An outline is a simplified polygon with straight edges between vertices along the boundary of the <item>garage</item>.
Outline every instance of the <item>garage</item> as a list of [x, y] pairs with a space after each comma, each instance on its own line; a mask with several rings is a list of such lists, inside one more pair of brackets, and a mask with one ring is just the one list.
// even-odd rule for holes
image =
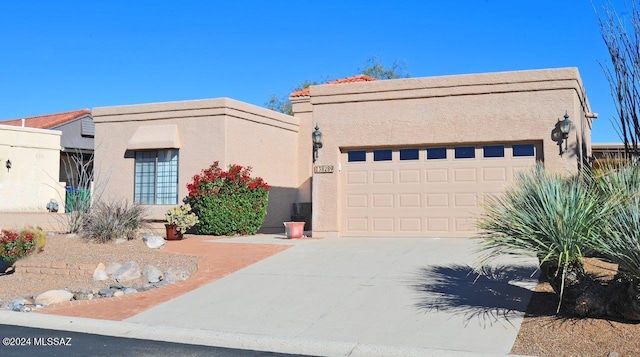
[[341, 205], [342, 211], [341, 236], [413, 237], [470, 237], [476, 234], [475, 218], [481, 211], [480, 206], [485, 195], [501, 193], [506, 185], [513, 181], [517, 171], [532, 167], [538, 161], [542, 161], [542, 142], [519, 142], [515, 143], [492, 143], [444, 145], [417, 147], [361, 149], [341, 149]]

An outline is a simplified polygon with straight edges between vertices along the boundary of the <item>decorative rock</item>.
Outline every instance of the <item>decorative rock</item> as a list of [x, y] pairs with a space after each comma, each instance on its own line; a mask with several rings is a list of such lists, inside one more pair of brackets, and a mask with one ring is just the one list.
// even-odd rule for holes
[[83, 291], [74, 293], [74, 297], [73, 295], [74, 300], [91, 300], [93, 299], [93, 295], [92, 293], [82, 292]]
[[74, 233], [70, 233], [66, 235], [66, 238], [70, 238], [73, 239], [78, 237], [78, 235]]
[[94, 271], [92, 278], [95, 281], [104, 281], [108, 279], [108, 276], [105, 270], [98, 270]]
[[128, 240], [125, 238], [118, 238], [115, 240], [115, 244], [120, 244], [125, 242]]
[[608, 357], [619, 357], [619, 354], [615, 351], [611, 351], [608, 355]]
[[117, 282], [121, 283], [127, 281], [134, 280], [140, 278], [141, 274], [139, 265], [133, 261], [129, 261], [124, 264], [117, 270], [113, 273], [113, 277]]
[[164, 238], [160, 236], [150, 235], [144, 235], [142, 239], [149, 248], [156, 249], [163, 247], [166, 243]]
[[99, 295], [100, 291], [100, 289], [98, 288], [95, 288], [91, 289], [91, 292], [94, 296]]
[[106, 267], [101, 261], [98, 265], [97, 263], [96, 270], [95, 268], [94, 272], [97, 271], [101, 271], [99, 270], [105, 271], [106, 269]]
[[119, 297], [124, 295], [124, 292], [121, 290], [116, 290], [113, 295], [113, 297]]
[[115, 283], [111, 283], [110, 286], [111, 289], [122, 289], [126, 287], [124, 285], [120, 283], [114, 282]]
[[126, 295], [133, 294], [138, 292], [138, 290], [134, 288], [126, 288], [123, 290], [123, 294]]
[[11, 310], [16, 311], [20, 311], [24, 306], [27, 302], [27, 300], [22, 298], [18, 298], [10, 302], [9, 303], [7, 307]]
[[105, 297], [113, 297], [116, 290], [114, 289], [100, 289], [99, 294], [100, 296]]
[[177, 268], [173, 267], [175, 268], [170, 268], [166, 271], [164, 280], [166, 280], [170, 282], [181, 281], [185, 280], [189, 278], [189, 274], [187, 270], [179, 267]]
[[151, 265], [146, 265], [143, 269], [142, 274], [144, 278], [145, 281], [151, 283], [155, 283], [161, 281], [164, 277], [163, 273], [157, 268]]
[[118, 270], [121, 266], [122, 265], [116, 262], [111, 262], [106, 268], [105, 270], [108, 275], [112, 275], [116, 270]]
[[34, 303], [46, 306], [49, 305], [62, 302], [69, 301], [73, 298], [74, 294], [68, 291], [64, 290], [49, 290], [37, 296]]
[[158, 288], [169, 284], [169, 282], [167, 281], [158, 281], [160, 282], [156, 282], [152, 284], [153, 287]]

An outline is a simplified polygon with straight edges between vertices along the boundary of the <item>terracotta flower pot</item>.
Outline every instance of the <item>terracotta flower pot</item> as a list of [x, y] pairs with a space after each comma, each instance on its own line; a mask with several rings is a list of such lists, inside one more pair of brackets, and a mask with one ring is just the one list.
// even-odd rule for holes
[[304, 231], [305, 222], [284, 222], [286, 236], [290, 239], [293, 238], [302, 238]]
[[166, 230], [166, 239], [169, 240], [180, 240], [183, 238], [183, 234], [177, 229], [177, 225], [175, 225], [165, 224]]

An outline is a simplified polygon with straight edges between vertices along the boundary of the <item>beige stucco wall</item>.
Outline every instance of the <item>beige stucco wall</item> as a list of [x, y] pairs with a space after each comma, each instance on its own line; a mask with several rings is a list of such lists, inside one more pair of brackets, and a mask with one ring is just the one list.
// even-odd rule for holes
[[[442, 144], [532, 141], [542, 142], [544, 164], [546, 168], [567, 174], [576, 173], [583, 156], [590, 155], [590, 120], [587, 115], [590, 111], [578, 71], [574, 68], [557, 69], [391, 80], [332, 85], [311, 86], [310, 91], [310, 103], [312, 107], [312, 120], [319, 125], [324, 137], [324, 144], [316, 165], [334, 165], [335, 171], [330, 174], [314, 174], [313, 179], [313, 234], [320, 236], [340, 236], [340, 198], [339, 175], [340, 154], [344, 149], [381, 147], [424, 146]], [[568, 141], [569, 151], [561, 153], [559, 142], [554, 141], [556, 124], [567, 111], [574, 125]]]
[[[233, 163], [252, 167], [254, 175], [263, 177], [271, 187], [268, 215], [261, 231], [283, 231], [283, 221], [289, 220], [291, 213], [291, 205], [296, 199], [299, 186], [298, 171], [297, 139], [300, 126], [299, 119], [269, 110], [227, 98], [94, 108], [93, 115], [96, 126], [95, 173], [95, 185], [97, 194], [105, 199], [124, 199], [132, 201], [134, 192], [134, 153], [126, 149], [128, 143], [139, 126], [176, 125], [178, 130], [179, 154], [178, 202], [187, 195], [186, 185], [194, 175], [218, 160], [224, 168]], [[150, 219], [162, 220], [165, 211], [174, 205], [153, 205], [147, 207]]]
[[[58, 182], [60, 165], [61, 131], [39, 129], [0, 125], [0, 212], [47, 212], [46, 205], [53, 198], [59, 203], [59, 212], [64, 212], [65, 187], [63, 183]], [[12, 166], [9, 170], [4, 167], [7, 160], [11, 160]]]

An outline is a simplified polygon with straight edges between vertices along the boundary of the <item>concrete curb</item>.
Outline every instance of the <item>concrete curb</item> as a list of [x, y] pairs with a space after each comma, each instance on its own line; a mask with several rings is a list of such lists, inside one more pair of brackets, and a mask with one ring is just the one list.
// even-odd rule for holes
[[291, 353], [322, 356], [387, 356], [391, 357], [396, 356], [410, 357], [428, 356], [478, 356], [500, 356], [495, 354], [478, 353], [463, 351], [428, 349], [429, 348], [400, 347], [366, 344], [353, 342], [327, 341], [272, 337], [263, 335], [228, 333], [210, 330], [181, 328], [128, 322], [59, 316], [34, 313], [21, 313], [9, 311], [0, 311], [0, 321], [5, 324], [27, 327], [86, 333], [109, 336], [211, 346], [285, 353]]

